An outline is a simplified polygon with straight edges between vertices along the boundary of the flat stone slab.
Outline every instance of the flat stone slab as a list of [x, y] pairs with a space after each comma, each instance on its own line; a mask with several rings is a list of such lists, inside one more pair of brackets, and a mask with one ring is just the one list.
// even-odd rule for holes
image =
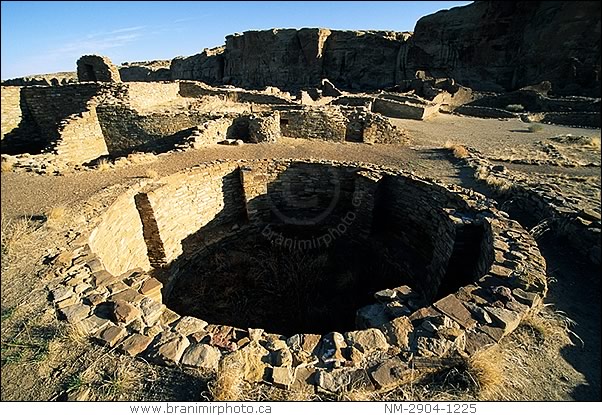
[[221, 357], [221, 353], [218, 348], [205, 344], [195, 344], [188, 347], [183, 354], [181, 361], [182, 365], [187, 367], [217, 370]]
[[504, 331], [505, 335], [517, 328], [521, 320], [521, 314], [517, 312], [502, 308], [496, 307], [484, 306], [485, 310], [490, 314], [494, 322], [498, 324]]
[[165, 308], [163, 304], [157, 302], [149, 297], [144, 297], [140, 304], [140, 309], [142, 313], [142, 318], [145, 324], [149, 326], [152, 326], [159, 321], [163, 312]]
[[113, 347], [127, 335], [127, 331], [124, 327], [112, 325], [101, 331], [97, 338], [101, 343], [110, 347]]
[[477, 323], [471, 316], [469, 311], [455, 295], [451, 294], [434, 303], [434, 307], [454, 320], [463, 327], [467, 329], [471, 329], [475, 327]]
[[350, 344], [357, 347], [361, 351], [365, 353], [377, 350], [388, 350], [389, 345], [385, 336], [380, 330], [373, 328], [359, 331], [346, 332], [345, 336]]
[[396, 386], [403, 382], [405, 376], [409, 369], [407, 365], [395, 356], [394, 358], [389, 359], [382, 363], [371, 373], [371, 377], [381, 389], [388, 389]]
[[149, 353], [149, 357], [154, 360], [170, 365], [178, 364], [186, 348], [190, 345], [190, 341], [184, 336], [178, 333], [170, 332], [163, 332], [155, 341]]
[[90, 314], [91, 308], [88, 306], [77, 303], [79, 304], [70, 305], [66, 307], [59, 310], [60, 314], [70, 323], [77, 323], [84, 319]]
[[150, 337], [137, 333], [130, 336], [123, 341], [119, 346], [119, 350], [124, 352], [132, 356], [136, 356], [143, 352], [149, 346], [153, 339]]
[[414, 330], [412, 323], [408, 317], [399, 317], [392, 320], [388, 323], [383, 326], [384, 330], [389, 342], [390, 343], [399, 347], [406, 350], [409, 346], [409, 334]]
[[51, 292], [52, 297], [54, 302], [59, 302], [73, 296], [74, 292], [72, 287], [68, 287], [60, 285], [58, 287], [54, 288]]
[[382, 304], [373, 304], [360, 308], [356, 313], [356, 327], [360, 329], [370, 328], [374, 327], [378, 327], [385, 324], [389, 321], [386, 314], [386, 306]]
[[137, 319], [141, 315], [141, 311], [133, 305], [124, 301], [120, 300], [113, 301], [113, 317], [115, 322], [120, 323], [128, 324]]
[[93, 314], [80, 321], [77, 325], [81, 329], [88, 334], [93, 334], [108, 327], [112, 323], [107, 319], [99, 317]]
[[175, 331], [185, 336], [187, 336], [193, 333], [201, 331], [205, 329], [208, 325], [208, 323], [200, 319], [193, 317], [188, 316], [184, 316], [175, 324], [174, 331]]
[[288, 389], [294, 380], [293, 374], [291, 369], [287, 367], [273, 367], [272, 370], [272, 383], [276, 386], [281, 388]]

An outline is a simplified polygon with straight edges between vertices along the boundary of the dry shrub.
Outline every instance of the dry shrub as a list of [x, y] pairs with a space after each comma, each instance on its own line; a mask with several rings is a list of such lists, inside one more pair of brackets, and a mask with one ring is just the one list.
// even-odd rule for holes
[[466, 148], [465, 146], [448, 141], [446, 141], [444, 145], [444, 147], [452, 151], [452, 152], [454, 156], [455, 157], [459, 159], [464, 159], [469, 158], [470, 154]]
[[154, 180], [158, 179], [160, 177], [159, 173], [152, 169], [147, 169], [144, 174], [145, 176], [146, 177], [151, 179]]
[[214, 399], [218, 401], [236, 401], [241, 399], [242, 395], [244, 371], [243, 368], [243, 363], [236, 357], [237, 353], [234, 353], [226, 356], [220, 361], [215, 381], [208, 386]]
[[485, 178], [485, 181], [489, 187], [491, 187], [503, 193], [509, 191], [513, 186], [513, 184], [508, 180], [491, 175], [490, 175]]
[[544, 129], [543, 125], [539, 124], [533, 124], [528, 127], [528, 131], [532, 133], [539, 132], [543, 130]]
[[2, 172], [8, 172], [12, 171], [15, 165], [15, 163], [11, 161], [7, 160], [2, 160], [0, 166], [1, 173]]
[[109, 370], [102, 374], [102, 379], [98, 391], [102, 394], [104, 398], [103, 400], [115, 400], [123, 398], [127, 398], [127, 392], [138, 386], [140, 378], [140, 374], [128, 365], [118, 365], [115, 369]]
[[31, 239], [33, 234], [37, 229], [35, 222], [28, 216], [15, 219], [10, 219], [6, 220], [2, 217], [1, 224], [1, 251], [3, 260], [16, 253], [23, 244]]
[[502, 353], [498, 345], [494, 346], [478, 352], [468, 360], [467, 365], [468, 367], [467, 372], [473, 379], [478, 388], [478, 393], [482, 399], [487, 399], [488, 396], [495, 392], [496, 388], [503, 383], [503, 371], [501, 365], [503, 358]]
[[111, 169], [113, 167], [112, 166], [111, 162], [107, 159], [101, 159], [98, 163], [96, 169], [100, 172], [106, 171]]
[[52, 227], [60, 224], [66, 220], [67, 214], [67, 209], [63, 206], [57, 206], [48, 210], [45, 215], [46, 219], [48, 225]]

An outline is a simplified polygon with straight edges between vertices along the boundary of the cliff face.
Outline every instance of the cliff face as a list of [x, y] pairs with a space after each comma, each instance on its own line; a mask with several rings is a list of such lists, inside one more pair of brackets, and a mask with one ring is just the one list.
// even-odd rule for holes
[[597, 88], [599, 97], [600, 45], [600, 1], [547, 1], [515, 2], [479, 1], [469, 5], [439, 12], [422, 18], [417, 22], [414, 33], [409, 43], [406, 59], [401, 63], [403, 75], [410, 77], [416, 70], [424, 70], [434, 77], [452, 77], [461, 84], [478, 89], [493, 90], [511, 90], [548, 80], [552, 83], [554, 92], [593, 94]]
[[405, 46], [409, 33], [368, 31], [340, 31], [324, 29], [274, 29], [261, 31], [250, 31], [226, 37], [225, 48], [207, 51], [191, 57], [174, 59], [171, 67], [173, 79], [192, 79], [212, 83], [228, 83], [248, 88], [262, 88], [266, 86], [275, 86], [281, 88], [292, 88], [312, 86], [318, 86], [323, 78], [329, 78], [336, 86], [348, 89], [365, 90], [377, 89], [394, 85], [399, 79], [398, 63], [401, 51]]
[[319, 86], [321, 79], [327, 78], [340, 88], [354, 90], [370, 90], [390, 87], [405, 79], [412, 79], [419, 69], [434, 77], [452, 77], [462, 84], [476, 89], [493, 91], [512, 90], [546, 80], [551, 81], [554, 93], [600, 95], [600, 1], [478, 1], [469, 5], [439, 12], [422, 18], [417, 22], [414, 33], [374, 31], [342, 31], [323, 29], [278, 29], [245, 32], [227, 37], [225, 47], [213, 49], [191, 57], [174, 59], [171, 67], [172, 79], [200, 80], [210, 83], [228, 83], [249, 88], [262, 88], [269, 85], [285, 88]]

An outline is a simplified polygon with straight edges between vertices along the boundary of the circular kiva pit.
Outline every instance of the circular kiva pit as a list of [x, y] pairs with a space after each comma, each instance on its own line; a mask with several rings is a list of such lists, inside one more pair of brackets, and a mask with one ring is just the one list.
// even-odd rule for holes
[[104, 344], [134, 356], [169, 365], [217, 370], [221, 359], [239, 360], [247, 381], [265, 381], [284, 388], [315, 388], [332, 392], [353, 388], [391, 388], [409, 379], [410, 371], [439, 364], [444, 358], [468, 356], [495, 343], [513, 330], [527, 313], [540, 304], [546, 290], [545, 264], [529, 232], [494, 208], [492, 202], [471, 191], [455, 186], [446, 186], [402, 172], [365, 164], [302, 160], [253, 160], [212, 162], [156, 181], [143, 181], [120, 196], [99, 219], [97, 225], [60, 270], [66, 281], [50, 288], [59, 314]]

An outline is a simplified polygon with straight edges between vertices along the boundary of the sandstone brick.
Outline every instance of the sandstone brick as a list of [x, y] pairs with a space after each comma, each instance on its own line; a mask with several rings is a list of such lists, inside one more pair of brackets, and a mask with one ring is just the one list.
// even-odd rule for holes
[[181, 363], [184, 366], [196, 368], [200, 368], [213, 370], [217, 370], [219, 362], [221, 358], [221, 354], [218, 348], [205, 344], [197, 344], [192, 345], [187, 348], [182, 357]]
[[112, 302], [113, 316], [113, 320], [118, 323], [123, 323], [127, 325], [136, 319], [141, 316], [141, 311], [133, 305], [121, 300], [117, 300]]
[[469, 311], [464, 306], [461, 301], [456, 298], [453, 294], [451, 294], [434, 303], [434, 307], [440, 311], [444, 313], [456, 321], [463, 327], [467, 329], [471, 329], [476, 325], [476, 321], [472, 318]]
[[110, 326], [106, 328], [99, 333], [97, 337], [101, 343], [106, 345], [110, 347], [113, 347], [127, 335], [127, 332], [125, 328], [121, 326], [110, 325]]
[[150, 344], [152, 342], [152, 338], [141, 334], [135, 333], [137, 334], [133, 334], [124, 340], [119, 346], [119, 350], [132, 356], [136, 356], [143, 352]]

